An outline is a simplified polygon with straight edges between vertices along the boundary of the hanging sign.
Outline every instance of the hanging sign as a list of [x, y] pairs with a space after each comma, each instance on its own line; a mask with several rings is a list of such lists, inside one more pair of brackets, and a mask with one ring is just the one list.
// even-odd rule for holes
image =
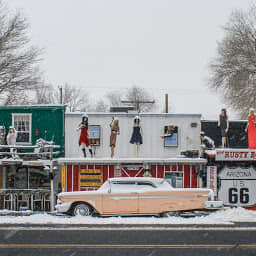
[[207, 166], [207, 188], [212, 189], [214, 193], [215, 196], [217, 196], [217, 167], [215, 166]]
[[215, 160], [218, 161], [255, 161], [256, 159], [256, 150], [242, 149], [216, 149], [216, 153]]

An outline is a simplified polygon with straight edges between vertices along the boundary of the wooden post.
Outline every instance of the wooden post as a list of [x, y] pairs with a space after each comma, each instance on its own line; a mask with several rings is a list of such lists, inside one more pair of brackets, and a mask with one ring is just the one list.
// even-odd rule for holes
[[165, 94], [165, 113], [168, 113], [168, 94]]

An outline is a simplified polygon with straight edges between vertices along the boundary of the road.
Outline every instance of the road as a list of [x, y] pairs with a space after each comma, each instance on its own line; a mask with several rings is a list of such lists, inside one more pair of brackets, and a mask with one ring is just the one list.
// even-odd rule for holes
[[243, 223], [243, 224], [219, 226], [192, 225], [188, 226], [162, 225], [153, 226], [137, 225], [132, 226], [114, 225], [81, 225], [41, 225], [0, 225], [0, 255], [3, 256], [9, 255], [22, 256], [60, 255], [64, 256], [91, 255], [109, 255], [113, 256], [118, 255], [130, 255], [134, 256], [141, 255], [157, 256], [172, 255], [180, 255], [184, 256], [191, 255], [195, 256], [206, 255], [240, 255], [256, 255], [256, 225], [253, 223]]

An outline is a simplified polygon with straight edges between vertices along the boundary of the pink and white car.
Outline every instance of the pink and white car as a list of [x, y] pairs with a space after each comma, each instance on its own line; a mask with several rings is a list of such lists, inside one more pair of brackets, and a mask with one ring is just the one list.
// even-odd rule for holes
[[222, 201], [214, 201], [214, 196], [213, 191], [209, 189], [193, 188], [189, 188], [177, 189], [172, 187], [168, 181], [164, 179], [143, 177], [129, 177], [125, 178], [112, 178], [108, 180], [96, 191], [61, 192], [58, 196], [57, 206], [55, 206], [58, 213], [65, 213], [73, 215], [89, 216], [93, 214], [104, 216], [109, 216], [120, 215], [124, 216], [131, 215], [170, 215], [188, 212], [195, 212], [197, 211], [219, 209], [223, 207]]

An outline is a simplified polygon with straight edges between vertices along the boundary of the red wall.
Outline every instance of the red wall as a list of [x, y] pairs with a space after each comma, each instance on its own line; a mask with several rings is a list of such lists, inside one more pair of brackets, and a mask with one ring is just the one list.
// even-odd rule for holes
[[[73, 188], [72, 185], [72, 165], [68, 165], [66, 170], [67, 176], [66, 187], [67, 191], [79, 191], [79, 173], [80, 169], [101, 169], [103, 173], [103, 184], [108, 178], [108, 172], [110, 178], [114, 177], [114, 165], [88, 165], [73, 165]], [[195, 166], [184, 165], [184, 174], [183, 172], [184, 179], [184, 188], [198, 188], [198, 179]], [[182, 172], [183, 170], [183, 165], [156, 165], [152, 165], [151, 168], [152, 177], [160, 178], [164, 178], [164, 171], [168, 172], [172, 171], [176, 172], [177, 171]], [[129, 170], [125, 168], [126, 172], [131, 176], [129, 177], [135, 177], [137, 174], [137, 177], [142, 177], [144, 172], [142, 171], [138, 174], [139, 170], [143, 166], [139, 165], [137, 170]], [[122, 171], [122, 177], [127, 177], [126, 173]]]

